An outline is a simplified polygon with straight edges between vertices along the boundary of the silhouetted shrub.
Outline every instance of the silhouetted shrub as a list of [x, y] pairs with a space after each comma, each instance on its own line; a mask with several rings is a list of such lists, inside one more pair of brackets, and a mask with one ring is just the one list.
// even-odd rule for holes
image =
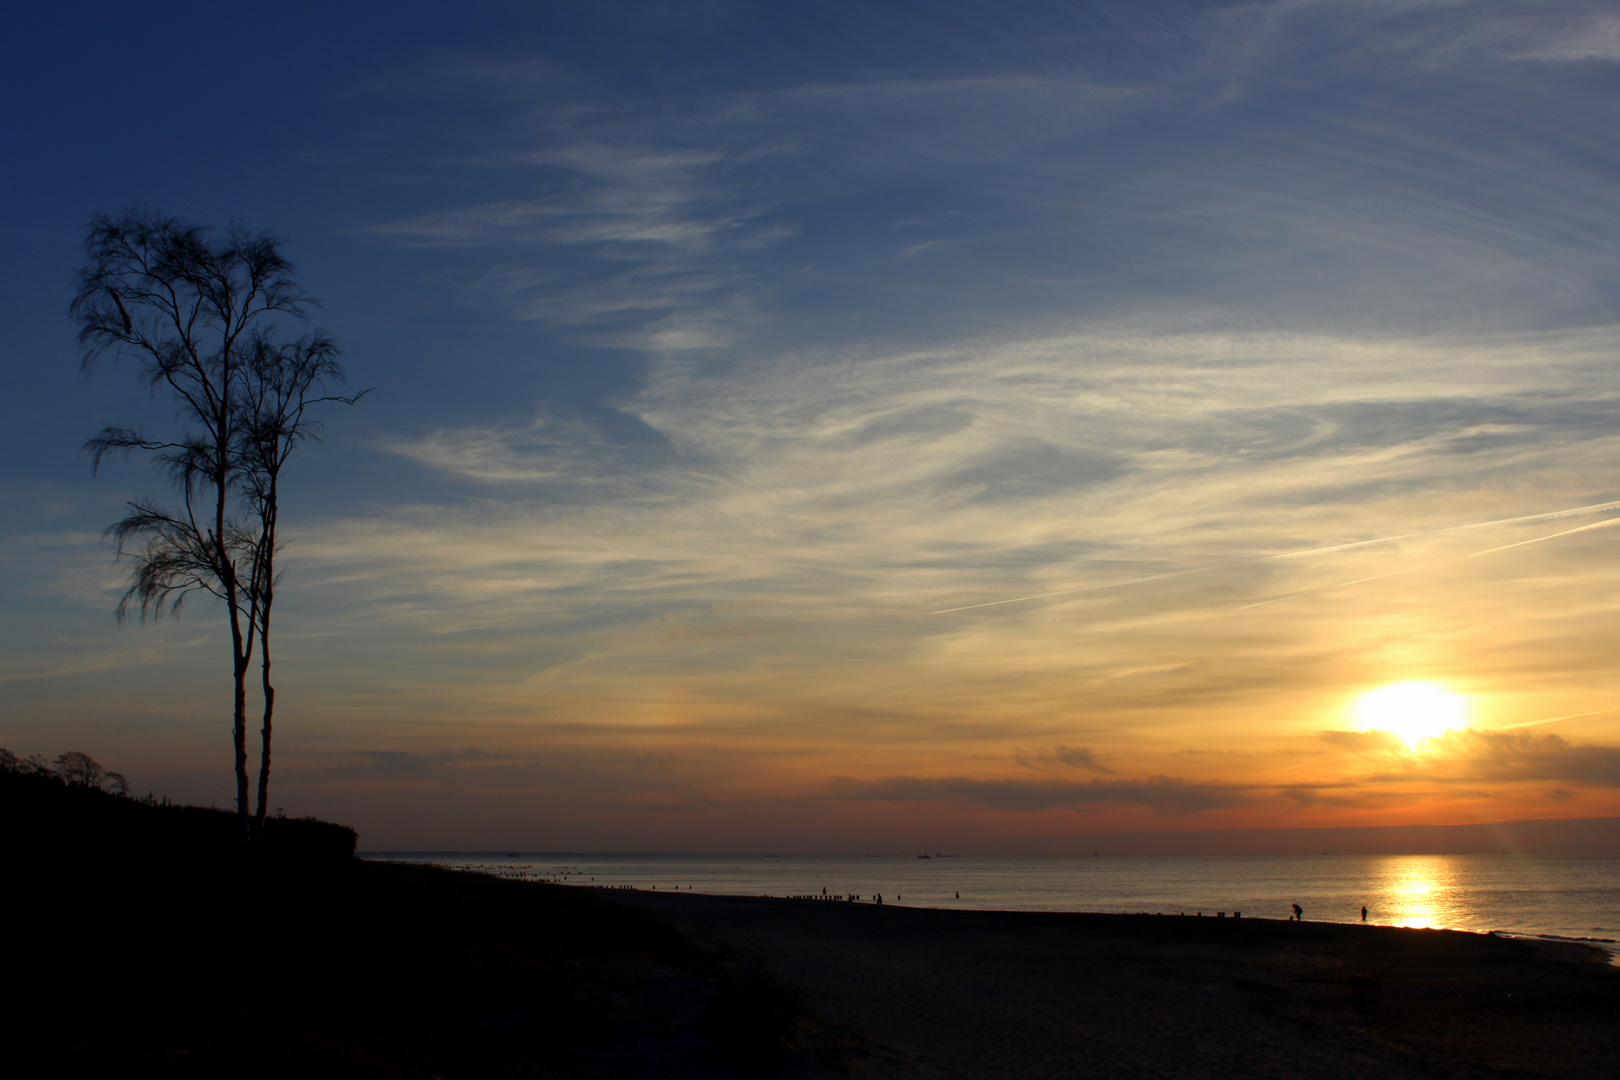
[[784, 981], [761, 963], [755, 962], [739, 968], [729, 968], [721, 973], [715, 993], [708, 1008], [704, 1026], [708, 1034], [720, 1040], [716, 1049], [719, 1057], [748, 1067], [768, 1068], [786, 1057], [804, 1012], [802, 996], [798, 987]]
[[100, 764], [86, 754], [78, 751], [71, 751], [58, 756], [54, 764], [54, 773], [68, 785], [103, 790], [116, 795], [126, 795], [128, 791], [127, 783], [122, 774], [105, 770]]

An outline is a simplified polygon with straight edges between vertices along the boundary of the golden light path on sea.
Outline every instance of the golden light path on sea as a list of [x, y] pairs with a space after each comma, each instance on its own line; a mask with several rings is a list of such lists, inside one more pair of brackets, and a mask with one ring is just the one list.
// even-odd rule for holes
[[1389, 875], [1384, 885], [1380, 906], [1381, 922], [1402, 927], [1426, 927], [1444, 925], [1447, 868], [1443, 859], [1421, 857], [1392, 860], [1387, 864]]

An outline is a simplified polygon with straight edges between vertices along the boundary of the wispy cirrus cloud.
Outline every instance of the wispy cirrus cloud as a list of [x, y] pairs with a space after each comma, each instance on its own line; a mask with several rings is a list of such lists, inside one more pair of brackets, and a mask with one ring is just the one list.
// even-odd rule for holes
[[816, 250], [828, 232], [821, 208], [875, 184], [906, 186], [995, 157], [1063, 141], [1117, 113], [1133, 92], [1066, 78], [1005, 74], [943, 78], [893, 76], [808, 84], [775, 91], [696, 96], [679, 107], [571, 105], [516, 121], [514, 137], [527, 145], [489, 157], [487, 167], [529, 179], [533, 193], [377, 224], [372, 233], [409, 246], [477, 252], [480, 258], [456, 279], [467, 301], [528, 320], [595, 332], [595, 340], [662, 353], [724, 348], [769, 320], [779, 289], [796, 287], [794, 272], [772, 252], [799, 237]]
[[1439, 0], [1426, 3], [1399, 5], [1411, 13], [1438, 19], [1413, 36], [1427, 46], [1433, 56], [1453, 57], [1462, 61], [1482, 54], [1510, 61], [1527, 61], [1556, 64], [1620, 61], [1620, 20], [1609, 6], [1592, 0], [1573, 0], [1530, 7], [1518, 4], [1458, 5]]
[[[999, 56], [964, 54], [957, 70], [850, 71], [768, 90], [739, 87], [620, 101], [590, 95], [553, 72], [492, 60], [493, 76], [469, 81], [464, 57], [460, 83], [492, 87], [510, 120], [483, 166], [511, 190], [508, 197], [382, 223], [372, 231], [397, 242], [460, 251], [456, 285], [468, 302], [599, 344], [663, 353], [771, 352], [847, 338], [797, 313], [830, 304], [856, 333], [928, 336], [923, 310], [951, 335], [1087, 313], [1234, 304], [1297, 324], [1342, 328], [1354, 311], [1377, 307], [1383, 325], [1431, 326], [1437, 312], [1483, 303], [1499, 320], [1604, 303], [1597, 281], [1620, 228], [1601, 163], [1615, 158], [1604, 127], [1580, 109], [1557, 110], [1553, 127], [1525, 128], [1487, 109], [1470, 118], [1397, 108], [1363, 86], [1368, 69], [1391, 83], [1469, 76], [1481, 56], [1574, 40], [1606, 40], [1602, 9], [1576, 2], [1529, 16], [1512, 5], [1262, 3], [1192, 15], [1177, 31], [1148, 19], [1134, 30], [1154, 45], [1134, 68], [1107, 61], [1082, 32], [1065, 64], [1054, 63], [1037, 35], [1011, 39]], [[1349, 85], [1349, 108], [1309, 103], [1251, 113], [1240, 102], [1295, 83], [1303, 71]], [[1212, 99], [1232, 103], [1219, 123], [1183, 124], [1210, 111]], [[1084, 259], [1054, 257], [1054, 247], [1085, 253]]]
[[[1248, 778], [1256, 759], [1214, 752], [1190, 772], [1176, 745], [1242, 746], [1261, 736], [1308, 745], [1329, 707], [1311, 688], [1373, 679], [1367, 664], [1418, 626], [1441, 671], [1464, 676], [1480, 658], [1528, 685], [1602, 675], [1610, 660], [1567, 647], [1601, 637], [1607, 614], [1559, 606], [1517, 621], [1517, 638], [1476, 639], [1490, 608], [1543, 604], [1573, 586], [1597, 598], [1613, 575], [1602, 530], [1483, 561], [1463, 555], [1569, 527], [1570, 521], [1504, 520], [1525, 511], [1587, 506], [1619, 484], [1596, 374], [1607, 361], [1603, 335], [1574, 334], [1526, 353], [1514, 343], [1348, 340], [1312, 335], [1116, 332], [893, 354], [799, 355], [737, 369], [667, 359], [618, 408], [659, 436], [629, 458], [600, 432], [559, 423], [445, 429], [392, 449], [465, 484], [472, 497], [455, 507], [421, 505], [299, 536], [295, 577], [350, 614], [328, 628], [405, 650], [410, 678], [350, 688], [409, 712], [422, 708], [418, 687], [449, 678], [478, 700], [480, 713], [595, 748], [580, 776], [611, 777], [609, 746], [643, 747], [668, 730], [687, 748], [724, 747], [743, 758], [741, 799], [766, 798], [758, 784], [810, 798], [818, 770], [871, 783], [902, 777], [884, 804], [904, 809], [903, 793], [1109, 814], [1153, 807], [1232, 815], [1287, 799], [1308, 815], [1385, 807], [1397, 787], [1348, 773], [1335, 782]], [[1125, 787], [1006, 786], [981, 763], [1011, 758], [1069, 784], [1076, 768]], [[733, 784], [694, 764], [669, 783], [694, 797]], [[1120, 586], [941, 617], [929, 611], [1109, 584]], [[1331, 587], [1401, 568], [1426, 568], [1382, 585]], [[1454, 372], [1467, 367], [1477, 408], [1458, 402]], [[1176, 784], [1132, 788], [1142, 776], [1183, 776]], [[861, 745], [864, 779], [839, 747]], [[1427, 528], [1480, 527], [1421, 537]]]
[[626, 341], [667, 350], [711, 347], [725, 339], [725, 324], [745, 315], [745, 275], [733, 263], [737, 254], [775, 243], [791, 233], [789, 225], [760, 220], [770, 208], [732, 192], [721, 175], [722, 154], [639, 142], [601, 143], [588, 134], [525, 155], [525, 169], [554, 180], [546, 194], [442, 211], [374, 226], [373, 233], [408, 245], [477, 251], [483, 264], [463, 275], [461, 287], [468, 299], [519, 318], [580, 327], [618, 326]]
[[1480, 63], [1527, 61], [1563, 63], [1620, 58], [1620, 27], [1611, 8], [1600, 0], [1562, 0], [1530, 6], [1508, 0], [1461, 2], [1454, 0], [1333, 0], [1323, 3], [1295, 3], [1288, 0], [1258, 0], [1208, 14], [1210, 26], [1221, 31], [1212, 54], [1250, 75], [1269, 66], [1283, 66], [1308, 54], [1367, 65], [1400, 61], [1463, 74], [1485, 82]]
[[[717, 374], [676, 363], [656, 370], [641, 394], [619, 406], [661, 438], [630, 459], [587, 427], [540, 421], [528, 427], [449, 429], [389, 445], [394, 452], [472, 481], [599, 487], [601, 510], [534, 509], [560, 544], [575, 526], [596, 532], [583, 513], [646, 521], [616, 542], [628, 554], [701, 564], [693, 549], [742, 554], [759, 570], [779, 557], [785, 570], [810, 554], [847, 574], [875, 573], [961, 591], [978, 575], [997, 574], [1008, 589], [1054, 583], [1047, 574], [1102, 559], [1118, 566], [1170, 568], [1193, 553], [1255, 556], [1274, 546], [1277, 527], [1304, 543], [1325, 537], [1315, 515], [1538, 468], [1559, 471], [1577, 454], [1601, 471], [1610, 405], [1579, 388], [1603, 355], [1577, 338], [1553, 369], [1544, 353], [1527, 364], [1513, 347], [1364, 344], [1303, 337], [1239, 339], [1190, 335], [1177, 340], [1086, 337], [887, 357], [785, 359], [778, 367]], [[1389, 534], [1467, 521], [1461, 504], [1448, 518], [1387, 522]], [[1469, 405], [1453, 396], [1449, 373], [1463, 363], [1477, 382]], [[669, 542], [690, 530], [692, 546]], [[1176, 547], [1195, 534], [1196, 548]]]

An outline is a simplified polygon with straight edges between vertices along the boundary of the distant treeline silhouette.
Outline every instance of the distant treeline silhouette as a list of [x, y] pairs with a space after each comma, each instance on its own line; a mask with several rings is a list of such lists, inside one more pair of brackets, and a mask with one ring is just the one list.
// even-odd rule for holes
[[[74, 750], [50, 760], [36, 754], [26, 758], [0, 747], [0, 837], [9, 852], [20, 854], [70, 854], [115, 864], [136, 860], [242, 858], [237, 815], [221, 809], [177, 804], [151, 794], [132, 798], [124, 775], [106, 769], [88, 755]], [[354, 855], [358, 835], [350, 828], [313, 818], [269, 817], [253, 858], [326, 862], [346, 861]]]
[[70, 751], [60, 755], [53, 762], [38, 753], [22, 759], [8, 749], [0, 748], [0, 773], [16, 773], [53, 778], [66, 785], [99, 790], [122, 796], [129, 794], [126, 778], [120, 773], [108, 771], [88, 755], [78, 751]]

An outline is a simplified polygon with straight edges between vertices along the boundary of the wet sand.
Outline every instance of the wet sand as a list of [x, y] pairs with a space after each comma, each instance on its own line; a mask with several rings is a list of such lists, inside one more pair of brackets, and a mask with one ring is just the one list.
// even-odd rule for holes
[[1528, 942], [1457, 932], [1253, 919], [945, 911], [900, 906], [613, 891], [601, 895], [660, 916], [700, 943], [744, 959], [756, 959], [801, 991], [804, 1010], [822, 1025], [818, 1036], [842, 1070], [857, 1078], [1120, 1077], [1213, 1078], [1620, 1077], [1620, 974], [1598, 950], [1566, 943]]

